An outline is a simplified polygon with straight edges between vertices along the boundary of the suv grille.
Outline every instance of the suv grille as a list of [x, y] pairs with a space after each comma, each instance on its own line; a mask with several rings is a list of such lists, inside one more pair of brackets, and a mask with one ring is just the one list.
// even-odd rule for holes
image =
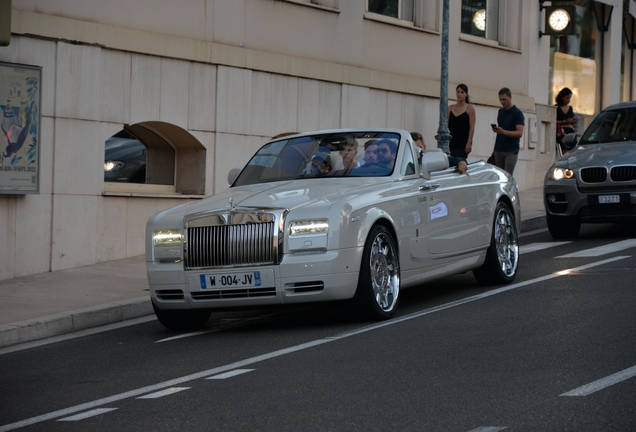
[[636, 166], [616, 166], [611, 169], [610, 176], [613, 181], [631, 181], [636, 179]]
[[278, 241], [279, 237], [276, 222], [283, 212], [265, 213], [257, 210], [251, 211], [236, 210], [229, 212], [204, 213], [186, 216], [185, 220], [186, 234], [184, 252], [185, 269], [217, 268], [231, 266], [264, 265], [278, 263]]
[[602, 167], [594, 167], [592, 168], [585, 168], [581, 169], [580, 173], [582, 181], [586, 183], [599, 183], [607, 181], [607, 172], [606, 168]]

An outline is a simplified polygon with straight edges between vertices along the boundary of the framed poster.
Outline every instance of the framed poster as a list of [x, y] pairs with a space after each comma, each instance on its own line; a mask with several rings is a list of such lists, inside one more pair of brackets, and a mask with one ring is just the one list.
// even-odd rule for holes
[[41, 119], [40, 115], [41, 95], [40, 89], [41, 81], [41, 67], [4, 63], [0, 62], [0, 108], [2, 115], [0, 122], [0, 194], [18, 194], [39, 193], [39, 151]]

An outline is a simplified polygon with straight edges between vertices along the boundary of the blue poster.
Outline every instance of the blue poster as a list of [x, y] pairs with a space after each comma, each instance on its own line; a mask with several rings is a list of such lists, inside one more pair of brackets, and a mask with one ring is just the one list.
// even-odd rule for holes
[[0, 63], [0, 111], [2, 115], [0, 122], [0, 193], [21, 194], [39, 192], [39, 152], [41, 68], [14, 64]]

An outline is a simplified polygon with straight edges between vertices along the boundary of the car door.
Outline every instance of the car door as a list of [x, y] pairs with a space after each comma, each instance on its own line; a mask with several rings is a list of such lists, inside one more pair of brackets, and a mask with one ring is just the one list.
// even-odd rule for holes
[[402, 269], [407, 270], [425, 267], [430, 264], [430, 253], [427, 246], [429, 233], [429, 216], [428, 201], [430, 192], [425, 186], [425, 181], [416, 173], [418, 164], [415, 151], [408, 140], [405, 145], [407, 146], [402, 163], [402, 174], [413, 174], [412, 179], [402, 180], [401, 187], [404, 198], [404, 205], [400, 209], [400, 217], [396, 222], [400, 231], [401, 257]]
[[429, 231], [428, 250], [431, 254], [452, 254], [469, 251], [483, 245], [483, 217], [480, 205], [484, 194], [483, 185], [471, 175], [461, 175], [453, 171], [445, 171], [427, 180], [428, 198], [427, 197]]

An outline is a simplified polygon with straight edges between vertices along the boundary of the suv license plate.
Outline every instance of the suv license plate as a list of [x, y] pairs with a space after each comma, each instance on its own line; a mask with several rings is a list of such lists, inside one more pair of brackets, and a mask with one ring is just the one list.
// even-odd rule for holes
[[607, 195], [603, 196], [599, 196], [598, 199], [599, 204], [610, 203], [620, 203], [620, 196], [618, 195]]

